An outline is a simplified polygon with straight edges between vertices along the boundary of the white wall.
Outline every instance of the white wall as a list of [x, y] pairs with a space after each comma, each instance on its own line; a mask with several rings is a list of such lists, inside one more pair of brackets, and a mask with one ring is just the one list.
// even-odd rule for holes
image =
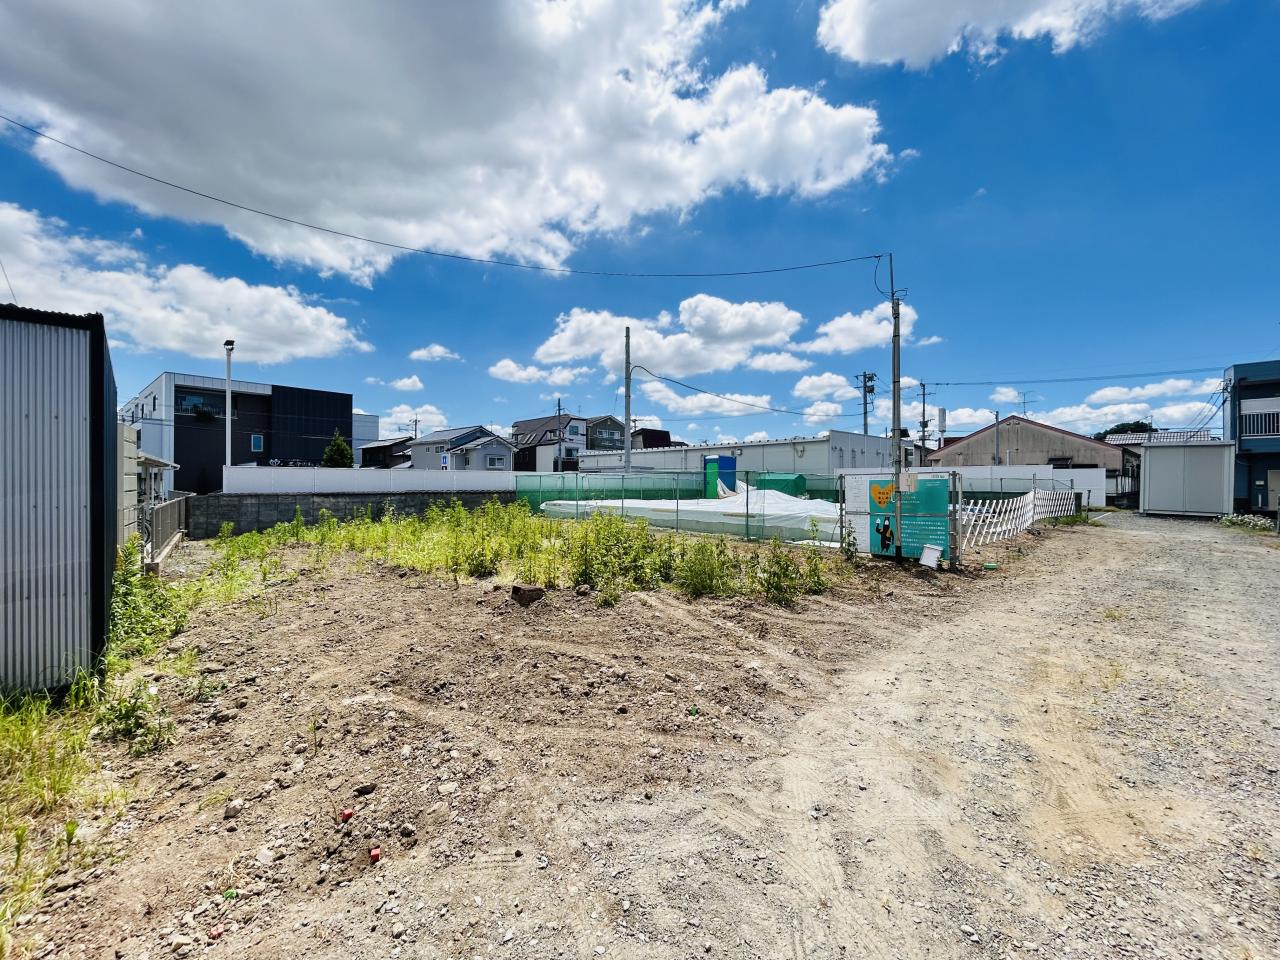
[[434, 470], [237, 466], [223, 468], [223, 492], [243, 494], [298, 493], [378, 493], [417, 492], [494, 492], [515, 491], [515, 471], [446, 471]]

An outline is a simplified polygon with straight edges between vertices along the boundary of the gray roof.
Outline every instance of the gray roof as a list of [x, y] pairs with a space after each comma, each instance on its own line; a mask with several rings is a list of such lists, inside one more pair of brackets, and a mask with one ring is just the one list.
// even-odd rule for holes
[[414, 438], [407, 436], [386, 438], [370, 442], [362, 445], [361, 449], [377, 448], [394, 446], [396, 444], [412, 440]]
[[472, 426], [441, 429], [422, 436], [413, 441], [415, 444], [430, 443], [438, 443], [448, 441], [476, 429], [480, 428], [478, 424]]
[[1216, 439], [1210, 430], [1160, 430], [1160, 431], [1111, 434], [1104, 438], [1107, 443], [1119, 446], [1139, 446], [1147, 444], [1178, 443], [1211, 441]]

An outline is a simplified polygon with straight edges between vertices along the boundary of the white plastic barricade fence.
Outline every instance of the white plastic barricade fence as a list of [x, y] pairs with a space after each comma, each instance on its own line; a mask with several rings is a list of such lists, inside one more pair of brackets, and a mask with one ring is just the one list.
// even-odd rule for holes
[[1076, 513], [1077, 494], [1071, 491], [1033, 490], [1020, 497], [1008, 499], [983, 501], [966, 500], [962, 502], [960, 520], [962, 549], [966, 550], [1015, 536], [1029, 528], [1035, 521], [1053, 517], [1071, 516]]
[[516, 473], [512, 471], [482, 471], [478, 470], [440, 471], [435, 470], [299, 467], [232, 466], [223, 468], [223, 492], [237, 494], [303, 494], [453, 492], [514, 492], [516, 488]]

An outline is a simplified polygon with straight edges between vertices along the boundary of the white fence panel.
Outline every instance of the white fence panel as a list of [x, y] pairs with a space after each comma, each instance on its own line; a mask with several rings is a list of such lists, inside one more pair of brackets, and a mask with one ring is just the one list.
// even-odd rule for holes
[[1013, 537], [1026, 530], [1039, 519], [1075, 515], [1077, 492], [1069, 490], [1046, 490], [1036, 489], [1016, 498], [992, 501], [964, 501], [961, 510], [961, 540], [964, 550]]

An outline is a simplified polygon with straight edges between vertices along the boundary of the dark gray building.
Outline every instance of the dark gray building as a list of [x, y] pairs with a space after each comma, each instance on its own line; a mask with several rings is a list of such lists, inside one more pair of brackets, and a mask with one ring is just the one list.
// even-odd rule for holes
[[[377, 439], [377, 416], [354, 413], [350, 393], [232, 380], [232, 464], [318, 466], [336, 430], [351, 446], [358, 463], [360, 446]], [[119, 409], [120, 419], [139, 428], [139, 450], [178, 465], [167, 478], [166, 494], [173, 489], [203, 494], [221, 489], [225, 454], [225, 378], [165, 372]]]

